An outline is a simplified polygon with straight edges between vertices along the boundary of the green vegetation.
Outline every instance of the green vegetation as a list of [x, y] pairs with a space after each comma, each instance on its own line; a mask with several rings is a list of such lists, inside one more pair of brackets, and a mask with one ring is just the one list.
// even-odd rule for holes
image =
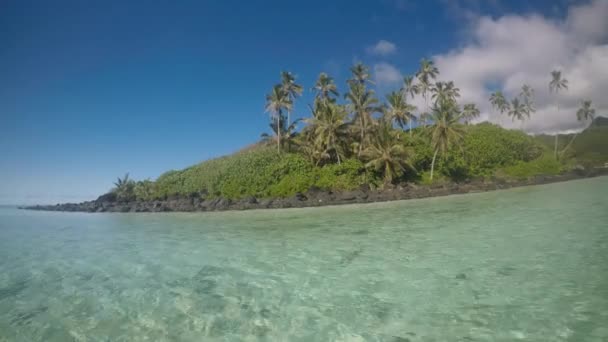
[[498, 176], [504, 173], [507, 177], [518, 179], [525, 179], [539, 175], [553, 175], [561, 173], [563, 170], [563, 165], [550, 156], [544, 156], [544, 157], [527, 162], [523, 161], [519, 161], [514, 164], [503, 169], [497, 172]]
[[[405, 76], [401, 90], [387, 94], [385, 103], [381, 102], [371, 87], [373, 83], [368, 67], [360, 63], [351, 68], [351, 76], [346, 85], [347, 92], [341, 96], [333, 79], [325, 73], [320, 74], [312, 89], [315, 93], [309, 117], [291, 121], [295, 101], [302, 95], [303, 87], [296, 83], [296, 77], [288, 72], [282, 72], [280, 81], [266, 97], [266, 110], [270, 115], [271, 134], [263, 134], [260, 142], [235, 154], [206, 161], [183, 170], [166, 172], [155, 181], [146, 180], [135, 183], [126, 176], [118, 179], [112, 192], [122, 201], [163, 199], [179, 196], [238, 199], [253, 196], [260, 198], [289, 196], [315, 188], [337, 191], [356, 189], [362, 186], [384, 187], [390, 184], [409, 182], [427, 184], [490, 177], [521, 179], [542, 175], [558, 174], [572, 167], [603, 165], [608, 159], [608, 126], [593, 125], [581, 134], [565, 135], [561, 145], [546, 136], [529, 136], [522, 131], [505, 129], [491, 123], [469, 124], [481, 114], [474, 103], [459, 104], [460, 92], [453, 82], [434, 81], [440, 73], [431, 60], [422, 60], [417, 76]], [[493, 93], [489, 100], [494, 109], [524, 123], [534, 112], [534, 89], [523, 84], [520, 95], [509, 100], [500, 92]], [[590, 101], [584, 101], [576, 114], [580, 121], [593, 120], [595, 112]], [[550, 87], [553, 94], [568, 87], [559, 71], [553, 71]], [[421, 95], [426, 107], [420, 110], [407, 101]]]

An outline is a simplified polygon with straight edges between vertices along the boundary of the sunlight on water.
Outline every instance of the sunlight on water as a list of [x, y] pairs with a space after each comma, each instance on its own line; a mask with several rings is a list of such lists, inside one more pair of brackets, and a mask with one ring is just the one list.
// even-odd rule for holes
[[87, 214], [34, 212], [0, 207], [0, 341], [445, 341], [608, 341], [608, 177], [587, 180], [480, 194], [402, 202], [307, 209], [191, 214]]

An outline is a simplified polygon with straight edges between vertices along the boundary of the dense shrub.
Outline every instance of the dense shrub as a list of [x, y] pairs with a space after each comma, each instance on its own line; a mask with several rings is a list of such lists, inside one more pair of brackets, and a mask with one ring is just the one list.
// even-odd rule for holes
[[529, 162], [520, 161], [497, 172], [498, 175], [507, 176], [508, 178], [525, 179], [538, 175], [550, 175], [559, 174], [563, 169], [562, 164], [555, 160], [554, 156], [547, 155], [543, 157]]
[[145, 183], [147, 188], [152, 189], [153, 196], [143, 195], [143, 183], [139, 185], [137, 193], [142, 193], [141, 198], [164, 198], [175, 195], [201, 195], [207, 197], [222, 197], [236, 199], [247, 196], [266, 197], [277, 197], [290, 196], [298, 192], [305, 192], [313, 186], [325, 189], [346, 190], [358, 188], [363, 184], [376, 185], [380, 183], [378, 177], [366, 170], [363, 163], [355, 159], [348, 159], [339, 164], [329, 164], [322, 167], [315, 167], [301, 155], [293, 153], [287, 153], [279, 156], [274, 148], [260, 147], [229, 156], [207, 161], [180, 171], [170, 171], [160, 176], [153, 186]]
[[367, 171], [363, 163], [356, 159], [348, 159], [339, 164], [330, 164], [316, 170], [316, 178], [315, 185], [320, 188], [324, 189], [341, 190], [351, 190], [359, 187], [364, 184], [370, 184], [374, 186], [378, 185], [381, 182], [379, 177], [373, 173]]
[[496, 125], [487, 123], [483, 123], [475, 126], [469, 126], [463, 140], [462, 148], [464, 155], [464, 163], [468, 169], [468, 173], [473, 176], [484, 175], [488, 175], [498, 168], [514, 164], [521, 161], [530, 161], [540, 157], [543, 150], [542, 146], [535, 141], [533, 137], [527, 135], [520, 131], [504, 129]]

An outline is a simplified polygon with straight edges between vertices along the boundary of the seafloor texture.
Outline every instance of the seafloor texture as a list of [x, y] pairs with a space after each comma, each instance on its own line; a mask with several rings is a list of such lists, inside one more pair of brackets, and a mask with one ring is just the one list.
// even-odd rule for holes
[[193, 214], [89, 214], [23, 211], [0, 208], [0, 341], [413, 341], [608, 341], [608, 177], [576, 181], [487, 193], [389, 203], [303, 209]]

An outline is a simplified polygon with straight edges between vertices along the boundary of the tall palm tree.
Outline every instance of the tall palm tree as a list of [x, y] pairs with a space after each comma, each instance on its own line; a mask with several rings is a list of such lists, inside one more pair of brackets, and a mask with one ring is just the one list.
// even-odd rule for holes
[[331, 96], [339, 96], [336, 85], [334, 82], [333, 78], [329, 76], [325, 73], [321, 73], [318, 78], [313, 89], [316, 90], [315, 98], [322, 100], [331, 100]]
[[344, 95], [349, 102], [348, 105], [348, 110], [354, 114], [353, 121], [358, 123], [360, 136], [358, 151], [359, 156], [368, 143], [367, 133], [375, 123], [372, 114], [378, 111], [377, 105], [378, 101], [373, 91], [367, 89], [364, 83], [358, 82], [349, 82], [349, 91]]
[[402, 145], [399, 141], [392, 133], [392, 129], [388, 123], [383, 123], [378, 128], [373, 143], [363, 151], [363, 157], [367, 160], [366, 167], [382, 172], [384, 177], [385, 184], [390, 184], [396, 178], [402, 175], [407, 168], [414, 170], [414, 168], [410, 162], [410, 158], [412, 154], [412, 150]]
[[433, 179], [434, 169], [436, 158], [439, 151], [443, 156], [455, 144], [459, 143], [462, 139], [463, 131], [458, 121], [462, 118], [462, 114], [459, 110], [458, 106], [455, 102], [441, 101], [433, 107], [432, 118], [434, 122], [434, 125], [430, 127], [431, 145], [434, 151], [431, 167], [430, 181]]
[[364, 84], [368, 83], [373, 84], [373, 81], [371, 79], [371, 75], [367, 66], [360, 62], [351, 67], [352, 78], [348, 80], [350, 81], [348, 82], [356, 82], [362, 84]]
[[[592, 100], [585, 100], [581, 102], [581, 107], [577, 110], [576, 115], [578, 121], [585, 122], [592, 121], [595, 117], [596, 112], [592, 105]], [[571, 140], [567, 145], [560, 153], [560, 155], [564, 154], [575, 140], [579, 133], [575, 133], [575, 134]]]
[[436, 78], [439, 73], [439, 71], [432, 61], [426, 59], [422, 59], [420, 64], [420, 68], [416, 74], [416, 76], [419, 82], [418, 87], [419, 92], [422, 96], [425, 101], [426, 112], [429, 113], [428, 99], [428, 95], [433, 85], [432, 81]]
[[290, 111], [292, 107], [292, 102], [290, 99], [288, 94], [280, 84], [274, 86], [270, 94], [266, 95], [266, 106], [265, 111], [271, 114], [272, 118], [276, 120], [276, 125], [277, 149], [280, 154], [281, 148], [281, 129], [283, 117], [283, 110]]
[[[293, 105], [296, 98], [301, 95], [303, 90], [301, 85], [295, 83], [296, 79], [294, 75], [290, 72], [284, 71], [281, 74], [281, 85], [284, 91], [288, 96]], [[286, 109], [287, 113], [287, 122], [290, 126], [291, 122], [290, 117], [291, 108], [288, 109]]]
[[335, 157], [339, 165], [344, 155], [345, 138], [348, 132], [348, 123], [346, 122], [347, 112], [344, 106], [331, 102], [323, 102], [317, 108], [318, 112], [314, 114], [312, 118], [306, 120], [313, 133], [314, 139], [314, 148], [320, 152], [319, 157], [331, 158]]
[[467, 125], [473, 120], [479, 117], [480, 115], [480, 111], [474, 103], [468, 103], [470, 104], [465, 104], [463, 107], [462, 113], [462, 117]]
[[451, 81], [447, 82], [436, 82], [434, 86], [431, 89], [432, 93], [431, 97], [435, 104], [441, 101], [455, 102], [458, 97], [460, 97], [459, 88], [455, 87], [454, 83]]
[[[549, 84], [549, 88], [550, 92], [555, 94], [555, 97], [557, 112], [559, 116], [559, 103], [557, 95], [562, 89], [567, 91], [568, 87], [568, 80], [562, 77], [561, 71], [555, 70], [551, 72], [551, 80]], [[557, 131], [555, 135], [554, 150], [554, 156], [557, 160], [558, 156], [557, 151], [559, 133]]]
[[387, 105], [383, 109], [383, 113], [385, 117], [387, 122], [396, 122], [403, 130], [407, 122], [409, 124], [410, 134], [411, 136], [411, 122], [414, 116], [413, 111], [415, 110], [415, 106], [408, 104], [404, 96], [403, 92], [392, 91], [387, 97]]
[[500, 112], [500, 114], [503, 114], [509, 110], [509, 104], [505, 97], [501, 91], [497, 91], [493, 93], [492, 93], [489, 100], [491, 104], [494, 109]]
[[522, 121], [525, 120], [526, 114], [527, 116], [526, 108], [525, 104], [520, 101], [517, 97], [512, 100], [510, 107], [509, 105], [509, 110], [508, 114], [512, 119], [512, 121], [518, 120]]
[[[534, 99], [533, 101], [534, 93], [534, 89], [530, 86], [526, 84], [524, 84], [521, 91], [520, 96], [522, 97], [524, 105], [525, 115], [528, 119], [532, 116], [530, 115], [536, 111], [536, 110], [534, 106]], [[523, 123], [524, 121], [522, 119], [522, 130], [523, 128]]]
[[408, 96], [413, 99], [419, 92], [419, 88], [417, 84], [414, 84], [414, 77], [410, 75], [411, 76], [405, 76], [404, 78], [404, 82], [402, 90], [403, 93], [406, 100]]

